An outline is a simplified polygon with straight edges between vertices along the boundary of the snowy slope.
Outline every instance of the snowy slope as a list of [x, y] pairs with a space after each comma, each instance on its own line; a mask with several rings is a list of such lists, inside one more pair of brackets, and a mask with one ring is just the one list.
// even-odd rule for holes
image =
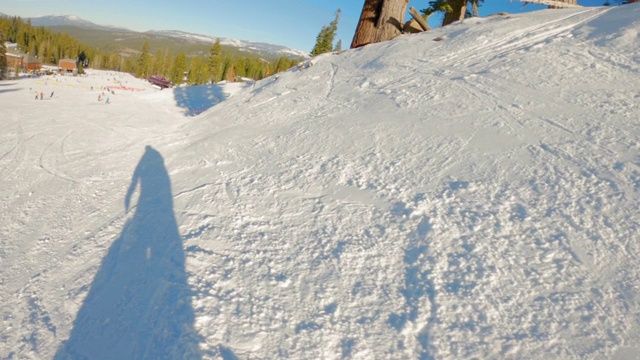
[[[632, 359], [638, 354], [640, 298], [640, 209], [640, 5], [618, 7], [566, 9], [470, 20], [441, 29], [338, 54], [326, 54], [289, 71], [242, 88], [206, 87], [158, 91], [126, 74], [93, 72], [86, 78], [29, 79], [0, 83], [0, 98], [4, 112], [0, 137], [0, 292], [0, 354], [1, 359], [149, 358], [232, 359], [236, 358], [423, 359], [493, 358]], [[116, 90], [108, 105], [97, 101], [98, 86], [124, 85], [141, 91]], [[56, 92], [50, 100], [34, 100], [35, 91]], [[215, 106], [193, 117], [207, 99]]]

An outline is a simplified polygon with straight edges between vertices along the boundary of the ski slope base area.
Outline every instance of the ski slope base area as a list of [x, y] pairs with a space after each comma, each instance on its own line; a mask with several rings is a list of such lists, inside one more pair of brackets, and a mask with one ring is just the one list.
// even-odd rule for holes
[[640, 343], [640, 3], [615, 7], [564, 9], [469, 19], [451, 26], [337, 54], [326, 54], [259, 82], [157, 90], [128, 74], [92, 70], [80, 77], [53, 76], [0, 81], [0, 359], [638, 359]]

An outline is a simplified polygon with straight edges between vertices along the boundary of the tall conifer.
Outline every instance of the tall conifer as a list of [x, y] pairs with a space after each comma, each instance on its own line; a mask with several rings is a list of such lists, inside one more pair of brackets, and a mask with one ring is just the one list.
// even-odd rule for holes
[[136, 77], [141, 78], [145, 78], [149, 76], [149, 70], [151, 62], [151, 58], [149, 52], [149, 44], [147, 40], [143, 44], [140, 55], [137, 62], [136, 73]]
[[2, 36], [0, 36], [0, 80], [4, 80], [6, 75], [7, 69], [7, 62], [5, 54], [6, 54], [6, 48], [4, 44], [4, 40]]
[[342, 41], [340, 38], [336, 44], [333, 50], [333, 51], [338, 52], [342, 51]]
[[328, 26], [324, 25], [321, 30], [317, 37], [315, 45], [311, 52], [311, 56], [314, 56], [333, 51], [333, 42], [336, 34], [341, 13], [341, 9], [338, 9], [335, 14], [335, 18]]
[[210, 75], [209, 74], [208, 67], [203, 58], [198, 57], [191, 60], [188, 78], [188, 85], [201, 85], [206, 84], [209, 80]]
[[184, 74], [187, 69], [187, 61], [186, 54], [180, 54], [176, 56], [171, 72], [170, 77], [170, 81], [178, 86], [184, 82]]
[[222, 80], [222, 50], [219, 38], [217, 39], [214, 45], [211, 47], [210, 52], [208, 59], [209, 75], [210, 73], [211, 81], [214, 83], [218, 82]]

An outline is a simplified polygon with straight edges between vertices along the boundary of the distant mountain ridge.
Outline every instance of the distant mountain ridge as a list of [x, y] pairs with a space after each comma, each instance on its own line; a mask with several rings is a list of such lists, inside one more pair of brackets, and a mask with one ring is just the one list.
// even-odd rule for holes
[[225, 38], [204, 35], [175, 30], [152, 30], [145, 33], [176, 38], [180, 38], [214, 44], [218, 38], [220, 40], [221, 44], [242, 49], [246, 49], [251, 51], [260, 52], [279, 53], [285, 55], [290, 55], [298, 57], [308, 57], [308, 53], [299, 50], [293, 49], [280, 45], [244, 40]]
[[[220, 39], [222, 45], [232, 48], [242, 52], [251, 53], [270, 58], [281, 56], [293, 58], [308, 58], [308, 52], [290, 48], [280, 45], [244, 40], [226, 38], [192, 33], [176, 30], [153, 30], [145, 32], [139, 32], [121, 27], [97, 24], [74, 15], [48, 15], [28, 18], [34, 26], [42, 26], [65, 32], [90, 45], [101, 46], [95, 43], [97, 38], [101, 38], [103, 43], [111, 34], [114, 41], [122, 42], [122, 38], [139, 39], [143, 36], [147, 35], [155, 38], [162, 37], [174, 40], [187, 40], [190, 45], [197, 44], [209, 46]], [[131, 44], [135, 50], [140, 49], [136, 44]], [[1, 13], [0, 16], [10, 16]]]
[[42, 26], [46, 27], [55, 26], [72, 26], [90, 28], [96, 29], [113, 30], [111, 29], [133, 31], [126, 28], [106, 25], [100, 25], [73, 15], [47, 15], [49, 16], [44, 16], [28, 18], [34, 26]]

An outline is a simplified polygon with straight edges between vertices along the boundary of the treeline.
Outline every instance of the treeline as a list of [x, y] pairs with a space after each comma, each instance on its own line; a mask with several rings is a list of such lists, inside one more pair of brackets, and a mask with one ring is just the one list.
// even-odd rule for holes
[[2, 44], [6, 41], [17, 43], [20, 49], [39, 58], [45, 64], [57, 64], [60, 59], [76, 59], [80, 67], [84, 65], [96, 69], [114, 70], [131, 73], [142, 79], [154, 74], [164, 76], [176, 84], [200, 85], [223, 80], [233, 81], [239, 77], [244, 77], [258, 80], [296, 65], [300, 60], [283, 57], [272, 60], [266, 60], [254, 55], [242, 56], [224, 51], [220, 45], [219, 41], [214, 44], [207, 55], [191, 56], [184, 54], [171, 54], [167, 49], [150, 49], [147, 41], [139, 51], [124, 50], [120, 51], [104, 52], [81, 43], [76, 39], [64, 33], [55, 33], [43, 27], [36, 27], [18, 17], [0, 17], [0, 40]]
[[31, 25], [30, 21], [24, 21], [19, 17], [0, 17], [0, 39], [3, 43], [7, 41], [18, 44], [19, 48], [25, 52], [38, 57], [44, 64], [56, 64], [61, 59], [69, 58], [74, 59], [79, 58], [81, 54], [85, 54], [86, 58], [91, 58], [97, 55], [98, 51], [90, 48], [82, 44], [76, 39], [65, 34], [57, 34], [43, 27], [35, 27]]
[[[175, 84], [186, 83], [190, 85], [198, 85], [218, 82], [223, 80], [234, 81], [238, 78], [248, 78], [257, 80], [288, 69], [298, 64], [300, 60], [292, 59], [285, 57], [280, 57], [274, 60], [268, 61], [256, 56], [236, 56], [223, 50], [219, 40], [211, 47], [208, 56], [200, 56], [188, 57], [185, 53], [178, 54], [174, 57], [166, 50], [160, 50], [152, 53], [149, 47], [149, 43], [145, 41], [138, 57], [126, 58], [123, 71], [134, 73], [137, 77], [144, 78], [154, 74], [164, 76]], [[114, 59], [104, 59], [109, 62]]]

